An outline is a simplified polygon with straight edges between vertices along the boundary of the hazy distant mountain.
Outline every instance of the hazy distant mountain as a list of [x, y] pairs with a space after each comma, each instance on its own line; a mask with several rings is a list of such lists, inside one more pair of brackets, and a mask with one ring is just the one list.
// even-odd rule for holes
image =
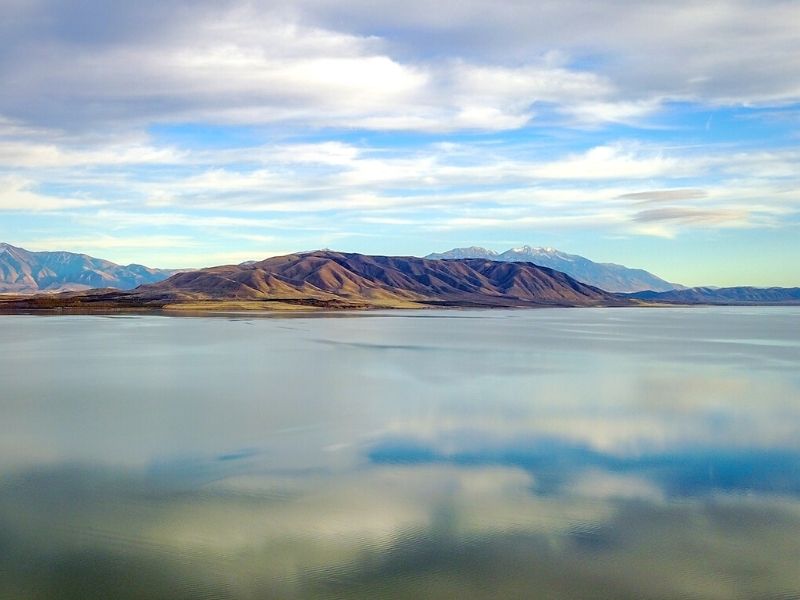
[[164, 281], [125, 292], [100, 293], [94, 292], [35, 298], [14, 303], [4, 302], [6, 308], [51, 308], [61, 306], [92, 308], [191, 306], [201, 308], [215, 302], [217, 307], [224, 303], [267, 309], [276, 303], [331, 307], [404, 306], [444, 305], [449, 306], [595, 306], [628, 304], [628, 300], [579, 282], [558, 271], [526, 263], [506, 263], [475, 259], [441, 261], [407, 257], [370, 256], [328, 251], [320, 251], [271, 258], [252, 264], [221, 266], [177, 274]]
[[509, 262], [529, 262], [561, 271], [582, 282], [612, 292], [633, 292], [645, 290], [664, 291], [684, 288], [680, 285], [668, 282], [642, 269], [634, 269], [612, 263], [596, 263], [584, 257], [565, 253], [553, 248], [532, 247], [527, 245], [500, 253], [480, 247], [456, 248], [446, 252], [430, 254], [424, 258], [432, 259], [484, 258], [490, 260]]
[[704, 304], [723, 305], [756, 304], [766, 305], [771, 304], [800, 304], [800, 288], [782, 288], [732, 287], [726, 288], [696, 287], [694, 288], [664, 292], [640, 292], [624, 295], [628, 297], [663, 303], [686, 304]]
[[60, 251], [52, 252], [32, 252], [4, 243], [0, 243], [0, 292], [9, 293], [32, 293], [112, 287], [122, 289], [132, 289], [142, 284], [160, 281], [175, 273], [174, 270], [153, 269], [137, 264], [121, 266], [109, 261], [95, 258], [86, 255]]
[[479, 246], [472, 246], [463, 248], [455, 248], [443, 253], [435, 253], [427, 255], [423, 258], [430, 260], [452, 259], [479, 258], [490, 260], [499, 260], [499, 253]]

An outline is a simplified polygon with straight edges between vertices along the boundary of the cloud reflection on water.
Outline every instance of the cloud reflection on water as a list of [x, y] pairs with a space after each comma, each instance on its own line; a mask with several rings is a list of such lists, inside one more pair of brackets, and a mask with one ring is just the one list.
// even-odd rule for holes
[[[665, 311], [536, 311], [493, 313], [490, 318], [383, 317], [293, 320], [288, 331], [279, 320], [143, 319], [2, 320], [0, 346], [27, 335], [21, 350], [0, 363], [3, 456], [0, 462], [0, 596], [27, 598], [318, 598], [531, 597], [632, 598], [738, 598], [791, 597], [800, 593], [800, 415], [800, 377], [788, 367], [797, 357], [796, 309]], [[36, 356], [42, 377], [21, 377]]]
[[378, 466], [347, 476], [236, 476], [191, 490], [174, 489], [133, 473], [61, 467], [6, 478], [0, 488], [0, 590], [30, 597], [136, 598], [199, 597], [437, 597], [447, 593], [469, 598], [492, 596], [523, 597], [526, 591], [582, 598], [687, 597], [724, 598], [787, 594], [800, 586], [795, 560], [800, 550], [800, 506], [795, 498], [762, 495], [689, 498], [679, 503], [664, 502], [654, 487], [634, 478], [587, 473], [555, 495], [537, 495], [535, 477], [516, 468], [439, 465]]

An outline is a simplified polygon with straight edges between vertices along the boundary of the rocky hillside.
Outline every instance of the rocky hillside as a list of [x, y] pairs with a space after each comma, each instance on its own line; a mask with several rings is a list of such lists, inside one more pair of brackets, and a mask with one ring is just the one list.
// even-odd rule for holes
[[269, 258], [256, 263], [222, 266], [177, 274], [162, 282], [144, 286], [129, 292], [98, 292], [64, 295], [60, 298], [48, 298], [27, 303], [31, 307], [81, 306], [132, 307], [157, 307], [193, 304], [199, 306], [229, 302], [246, 303], [249, 308], [276, 302], [314, 306], [343, 307], [394, 306], [597, 306], [626, 304], [630, 302], [604, 291], [579, 282], [561, 272], [527, 263], [507, 263], [476, 259], [440, 261], [409, 257], [372, 256], [328, 251], [320, 251]]

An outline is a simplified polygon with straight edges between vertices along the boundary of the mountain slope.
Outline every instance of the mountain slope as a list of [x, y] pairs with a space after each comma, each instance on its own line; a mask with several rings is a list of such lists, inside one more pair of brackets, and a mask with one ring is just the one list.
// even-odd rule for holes
[[490, 260], [508, 262], [529, 262], [563, 272], [584, 283], [612, 292], [633, 292], [645, 290], [666, 291], [684, 287], [679, 285], [670, 283], [642, 269], [634, 269], [612, 263], [596, 263], [584, 257], [565, 253], [552, 248], [545, 248], [526, 246], [510, 249], [501, 253], [475, 246], [467, 248], [456, 248], [446, 252], [426, 256], [427, 259], [435, 259], [482, 258]]
[[109, 261], [95, 258], [86, 255], [67, 252], [33, 252], [0, 242], [0, 293], [19, 293], [24, 294], [48, 291], [83, 290], [95, 288], [112, 287], [122, 289], [131, 289], [143, 284], [152, 283], [162, 280], [175, 273], [175, 271], [155, 269], [135, 264], [121, 266]]
[[327, 251], [319, 251], [271, 258], [246, 266], [234, 265], [178, 274], [163, 282], [140, 288], [138, 294], [190, 293], [216, 299], [233, 297], [254, 299], [285, 296], [364, 301], [381, 300], [468, 302], [479, 304], [502, 304], [537, 303], [563, 305], [589, 305], [618, 301], [613, 295], [578, 282], [562, 273], [528, 264], [499, 263], [480, 259], [465, 259], [453, 261], [434, 261], [412, 257], [371, 256]]
[[[629, 301], [579, 282], [560, 272], [526, 263], [505, 263], [476, 259], [439, 261], [408, 257], [391, 257], [321, 251], [275, 257], [251, 264], [222, 266], [177, 274], [162, 282], [143, 286], [128, 292], [95, 292], [80, 294], [66, 294], [59, 298], [39, 298], [27, 303], [27, 308], [74, 307], [160, 307], [192, 304], [200, 307], [216, 302], [235, 302], [253, 307], [269, 308], [269, 302], [332, 307], [405, 306], [439, 305], [456, 306], [583, 306], [626, 305]], [[24, 306], [5, 303], [6, 308]]]
[[648, 291], [629, 294], [625, 294], [626, 297], [653, 302], [679, 304], [741, 305], [754, 304], [766, 305], [773, 304], [800, 304], [800, 288], [776, 288], [737, 287], [723, 288], [696, 287], [694, 288], [664, 292], [652, 292]]

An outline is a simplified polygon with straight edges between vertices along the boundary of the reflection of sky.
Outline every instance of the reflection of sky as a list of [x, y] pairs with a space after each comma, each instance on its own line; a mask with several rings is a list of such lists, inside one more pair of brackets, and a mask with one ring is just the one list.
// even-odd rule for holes
[[0, 574], [0, 592], [24, 597], [36, 580], [39, 597], [93, 597], [82, 586], [92, 582], [95, 597], [119, 596], [119, 583], [143, 572], [147, 581], [128, 588], [128, 597], [392, 597], [521, 595], [532, 588], [555, 597], [790, 597], [800, 591], [800, 422], [798, 309], [726, 309], [722, 308], [390, 313], [334, 319], [5, 318], [1, 320], [0, 407]]

